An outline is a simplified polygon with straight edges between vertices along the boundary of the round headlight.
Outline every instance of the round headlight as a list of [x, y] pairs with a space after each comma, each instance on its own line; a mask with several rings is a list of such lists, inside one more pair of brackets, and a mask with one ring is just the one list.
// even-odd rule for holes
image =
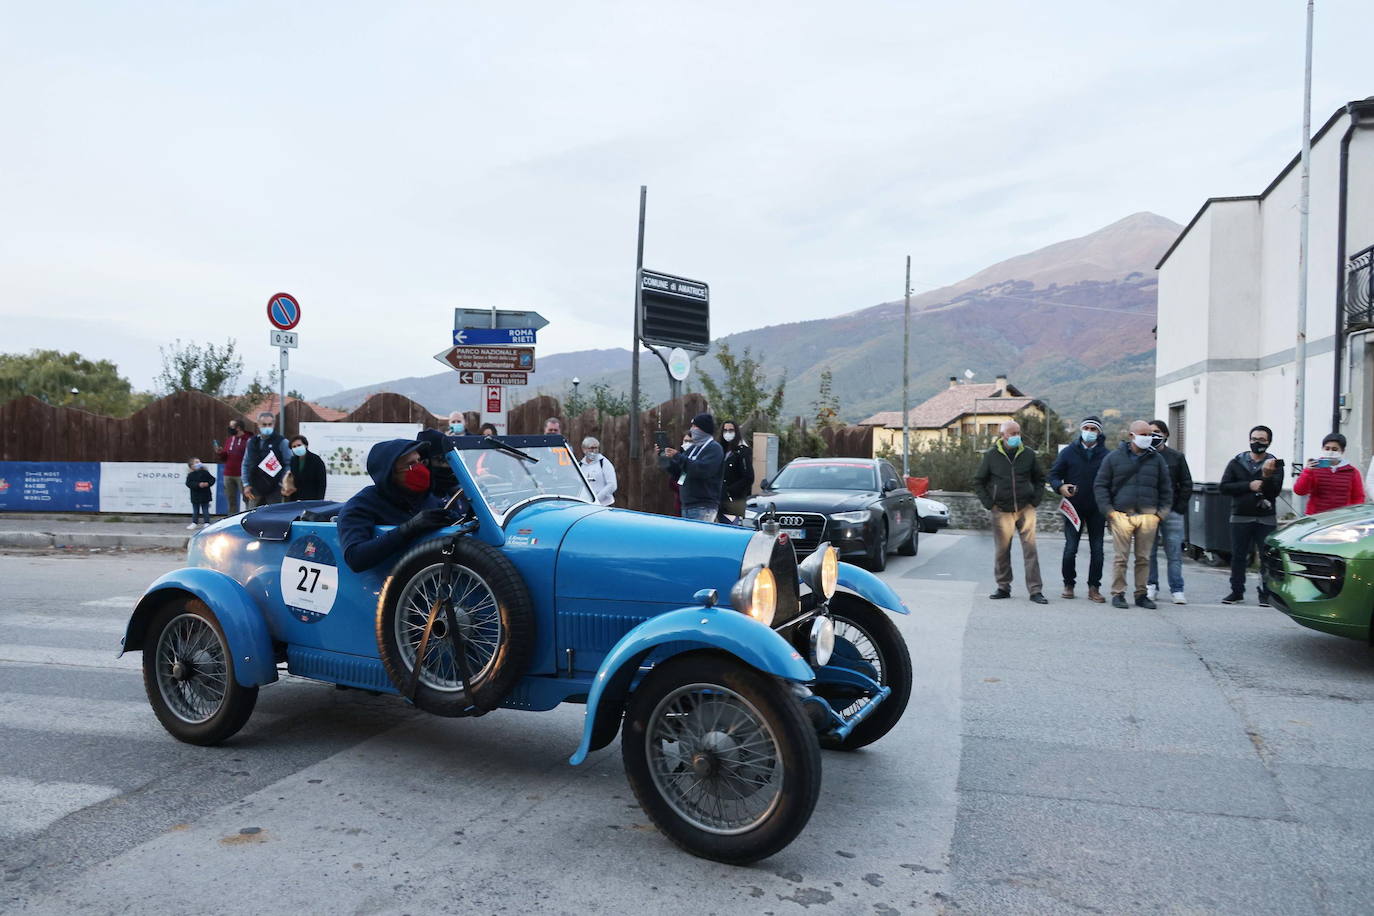
[[758, 566], [740, 579], [732, 589], [732, 605], [739, 611], [770, 627], [775, 616], [777, 597], [777, 584], [772, 572], [765, 566]]
[[822, 542], [811, 555], [806, 558], [799, 566], [799, 573], [802, 580], [813, 592], [818, 594], [821, 601], [828, 601], [836, 591], [838, 580], [838, 551], [827, 542]]
[[838, 552], [833, 546], [827, 546], [824, 551], [824, 555], [822, 560], [820, 582], [822, 595], [827, 602], [834, 594], [838, 584], [839, 566]]
[[827, 616], [819, 616], [813, 622], [810, 633], [810, 656], [809, 660], [814, 667], [821, 667], [827, 665], [833, 653], [835, 636], [833, 620]]

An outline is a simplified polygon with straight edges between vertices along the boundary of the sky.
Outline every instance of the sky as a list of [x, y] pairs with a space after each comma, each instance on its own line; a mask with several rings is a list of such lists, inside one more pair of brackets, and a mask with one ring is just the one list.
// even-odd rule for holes
[[[582, 3], [71, 3], [7, 4], [0, 39], [0, 353], [50, 347], [113, 360], [138, 388], [150, 388], [172, 341], [237, 342], [250, 375], [275, 365], [265, 303], [278, 290], [297, 296], [303, 316], [287, 382], [308, 395], [438, 370], [456, 307], [536, 310], [551, 322], [539, 335], [539, 354], [630, 345], [639, 185], [648, 186], [646, 266], [710, 283], [713, 336], [784, 322], [831, 316], [900, 298], [908, 253], [916, 291], [955, 282], [990, 264], [1148, 210], [1185, 223], [1207, 197], [1258, 193], [1297, 151], [1302, 133], [1303, 1], [854, 3], [812, 2]], [[1313, 129], [1345, 101], [1374, 94], [1374, 68], [1367, 53], [1368, 5], [1357, 0], [1319, 0], [1316, 13]]]

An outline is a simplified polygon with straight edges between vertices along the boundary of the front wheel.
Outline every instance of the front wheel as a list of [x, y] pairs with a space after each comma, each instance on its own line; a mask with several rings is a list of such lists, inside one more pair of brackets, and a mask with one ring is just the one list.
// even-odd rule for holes
[[[830, 614], [834, 622], [835, 647], [828, 666], [848, 667], [891, 689], [889, 696], [843, 740], [822, 736], [821, 745], [829, 749], [853, 750], [877, 741], [895, 727], [903, 714], [910, 697], [913, 676], [909, 650], [900, 632], [886, 613], [864, 600], [846, 595], [836, 595], [830, 602]], [[871, 696], [847, 685], [825, 684], [824, 669], [819, 669], [815, 693], [826, 699], [837, 712], [848, 718], [872, 700]]]
[[800, 703], [784, 683], [734, 659], [707, 651], [674, 657], [654, 669], [635, 692], [629, 704], [622, 737], [622, 754], [628, 780], [641, 806], [655, 825], [677, 845], [696, 856], [732, 864], [745, 864], [771, 856], [788, 845], [806, 825], [817, 801], [821, 779], [821, 760], [815, 732]]
[[259, 688], [240, 686], [235, 679], [232, 654], [216, 617], [201, 600], [188, 597], [167, 603], [153, 618], [143, 649], [143, 670], [145, 690], [158, 720], [176, 739], [196, 745], [213, 745], [228, 739], [243, 727], [253, 711]]
[[879, 528], [873, 548], [868, 558], [868, 568], [874, 572], [882, 572], [886, 569], [889, 538], [888, 523], [884, 520]]

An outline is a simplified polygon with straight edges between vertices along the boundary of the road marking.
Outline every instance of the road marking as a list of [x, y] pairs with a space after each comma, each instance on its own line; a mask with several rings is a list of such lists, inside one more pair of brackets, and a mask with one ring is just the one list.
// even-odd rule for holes
[[35, 695], [12, 693], [0, 693], [0, 728], [4, 727], [58, 734], [100, 735], [131, 738], [166, 739], [167, 735], [146, 702], [122, 701], [49, 695]]
[[112, 798], [119, 794], [120, 790], [110, 786], [65, 782], [42, 782], [20, 777], [0, 776], [0, 835], [8, 839], [22, 834], [33, 833], [71, 813]]
[[141, 652], [133, 652], [116, 659], [117, 642], [108, 650], [77, 649], [49, 646], [21, 645], [0, 643], [0, 662], [13, 662], [57, 666], [66, 666], [136, 671], [141, 670]]
[[127, 620], [104, 617], [80, 617], [64, 616], [60, 617], [26, 613], [0, 614], [0, 626], [13, 626], [22, 628], [112, 634], [117, 638], [125, 633]]
[[81, 605], [87, 607], [102, 607], [125, 608], [131, 612], [139, 600], [139, 596], [118, 596], [114, 597], [90, 600], [81, 602]]

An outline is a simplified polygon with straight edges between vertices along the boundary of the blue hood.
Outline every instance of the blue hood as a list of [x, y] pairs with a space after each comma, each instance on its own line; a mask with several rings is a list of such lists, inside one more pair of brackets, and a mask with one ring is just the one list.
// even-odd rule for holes
[[391, 478], [392, 469], [398, 459], [409, 452], [422, 450], [422, 444], [416, 440], [394, 439], [377, 443], [370, 449], [366, 463], [366, 468], [376, 487], [379, 494], [389, 501], [399, 505], [413, 505], [425, 494], [414, 494], [395, 486]]

